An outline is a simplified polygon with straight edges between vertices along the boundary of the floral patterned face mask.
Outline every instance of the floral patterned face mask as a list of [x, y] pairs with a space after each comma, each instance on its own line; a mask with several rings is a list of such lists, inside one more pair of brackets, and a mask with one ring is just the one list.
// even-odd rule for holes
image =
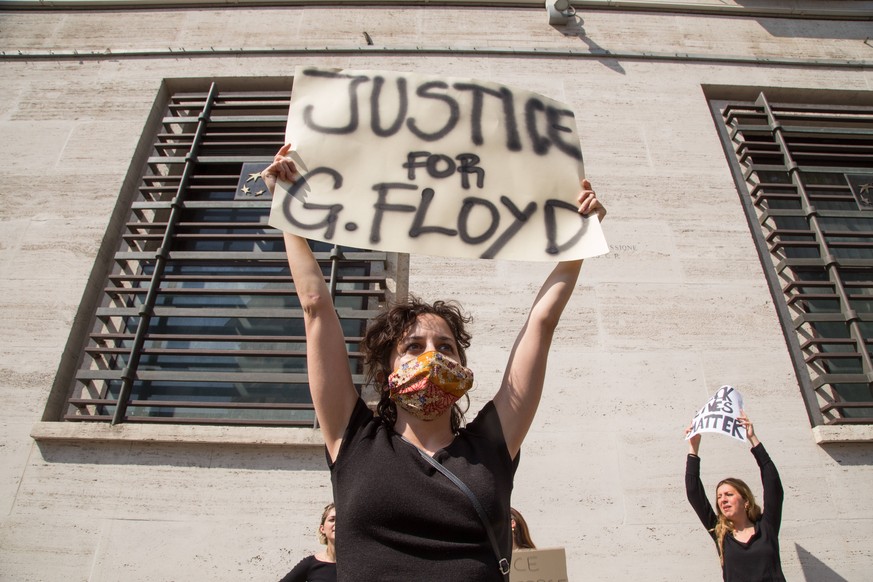
[[422, 420], [434, 420], [451, 408], [453, 404], [471, 388], [473, 381], [473, 372], [459, 363], [438, 352], [432, 351], [423, 354], [412, 360], [403, 364], [389, 376], [388, 383], [390, 398], [410, 414]]

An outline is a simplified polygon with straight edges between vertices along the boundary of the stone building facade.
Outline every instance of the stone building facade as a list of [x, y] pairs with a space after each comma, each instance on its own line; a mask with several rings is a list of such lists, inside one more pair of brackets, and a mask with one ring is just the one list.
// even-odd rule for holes
[[[781, 542], [787, 579], [826, 582], [869, 580], [873, 567], [873, 507], [868, 503], [873, 474], [873, 413], [863, 407], [828, 409], [816, 362], [786, 326], [799, 304], [773, 291], [785, 272], [772, 273], [792, 239], [767, 254], [768, 232], [755, 231], [761, 206], [745, 199], [756, 180], [732, 148], [724, 103], [790, 104], [827, 109], [826, 119], [808, 123], [832, 128], [848, 115], [858, 154], [844, 174], [873, 174], [873, 3], [860, 1], [574, 2], [576, 15], [554, 25], [539, 2], [199, 2], [0, 1], [0, 276], [0, 402], [5, 413], [0, 421], [0, 579], [12, 581], [276, 580], [316, 546], [315, 525], [332, 492], [320, 437], [314, 428], [223, 424], [63, 421], [70, 379], [82, 354], [74, 336], [92, 323], [81, 306], [106, 283], [94, 274], [112, 262], [110, 245], [125, 219], [119, 202], [135, 190], [153, 145], [154, 123], [172, 95], [204, 90], [213, 80], [229, 90], [287, 91], [297, 65], [399, 71], [479, 78], [533, 90], [573, 107], [587, 174], [610, 213], [604, 225], [611, 252], [588, 261], [555, 339], [542, 403], [522, 453], [512, 503], [524, 513], [539, 547], [566, 547], [570, 580], [719, 580], [716, 551], [684, 498], [685, 428], [693, 414], [722, 383], [740, 388], [760, 436], [780, 470], [786, 493]], [[478, 373], [470, 415], [488, 400], [500, 380], [505, 360], [548, 265], [398, 255], [387, 258], [389, 292], [459, 300], [474, 317], [470, 366]], [[753, 459], [742, 444], [712, 435], [703, 442], [703, 479], [708, 488], [731, 473], [761, 489]], [[850, 294], [870, 294], [869, 249], [854, 249]], [[855, 304], [845, 321], [870, 335], [869, 303]], [[868, 392], [854, 391], [856, 403], [870, 402], [868, 358], [858, 355]], [[853, 191], [844, 185], [833, 196], [849, 202]]]

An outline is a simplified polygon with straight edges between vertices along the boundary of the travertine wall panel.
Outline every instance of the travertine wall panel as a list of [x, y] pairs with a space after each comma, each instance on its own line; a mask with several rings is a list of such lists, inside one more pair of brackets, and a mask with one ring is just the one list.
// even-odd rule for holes
[[153, 47], [178, 46], [179, 38], [179, 30], [184, 22], [184, 13], [169, 14], [147, 11], [140, 11], [132, 15], [135, 20], [136, 26], [128, 26], [128, 16], [120, 13], [109, 13], [103, 14], [92, 12], [67, 14], [63, 26], [51, 40], [57, 46], [69, 46], [80, 50], [93, 49], [102, 50], [107, 47], [117, 50], [140, 46]]
[[[3, 14], [4, 29], [0, 44], [3, 49], [75, 49], [82, 52], [113, 50], [256, 48], [281, 47], [366, 47], [365, 30], [375, 46], [419, 46], [423, 43], [458, 48], [521, 46], [545, 49], [591, 49], [615, 52], [636, 51], [751, 57], [816, 58], [865, 58], [870, 55], [868, 23], [824, 20], [811, 27], [807, 21], [787, 19], [730, 17], [710, 18], [694, 15], [592, 11], [580, 12], [576, 24], [552, 27], [544, 24], [544, 14], [527, 8], [421, 7], [414, 8], [378, 7], [339, 9], [318, 6], [289, 10], [274, 8], [239, 8], [220, 11], [205, 9], [121, 12], [69, 12], [47, 20], [43, 13], [29, 12]], [[137, 27], [123, 26], [130, 19], [136, 19]]]
[[23, 519], [13, 515], [4, 519], [0, 534], [0, 548], [3, 554], [3, 580], [27, 582], [38, 582], [50, 580], [88, 580], [103, 523], [95, 520], [82, 521], [64, 516], [29, 516]]
[[[4, 139], [0, 148], [0, 154], [9, 173], [22, 174], [32, 173], [35, 168], [52, 168], [60, 156], [64, 146], [74, 126], [72, 122], [55, 120], [47, 121], [35, 121], [5, 121], [0, 126], [3, 132]], [[7, 192], [5, 196], [12, 196], [14, 192]]]

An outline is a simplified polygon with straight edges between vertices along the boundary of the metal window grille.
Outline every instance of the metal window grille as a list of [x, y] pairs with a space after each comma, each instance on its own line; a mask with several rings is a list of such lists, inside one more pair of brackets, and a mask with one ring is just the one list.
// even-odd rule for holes
[[[307, 382], [303, 320], [285, 257], [281, 233], [266, 224], [270, 209], [269, 192], [256, 186], [258, 170], [267, 165], [283, 142], [290, 92], [223, 91], [213, 82], [207, 91], [171, 94], [121, 232], [91, 325], [69, 392], [63, 420], [84, 421], [299, 426], [317, 426]], [[351, 372], [360, 391], [363, 373], [358, 344], [366, 324], [385, 297], [386, 254], [311, 243], [330, 286], [346, 337]]]
[[873, 423], [873, 366], [870, 349], [873, 342], [873, 107], [830, 106], [771, 103], [763, 93], [753, 102], [711, 101], [712, 111], [722, 133], [722, 138], [785, 332], [811, 421], [814, 425], [829, 424]]

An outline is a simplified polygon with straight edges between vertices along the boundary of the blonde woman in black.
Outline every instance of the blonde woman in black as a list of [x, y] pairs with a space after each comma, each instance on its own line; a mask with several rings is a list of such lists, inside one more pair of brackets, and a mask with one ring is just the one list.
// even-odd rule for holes
[[[716, 489], [716, 512], [710, 505], [700, 479], [700, 464], [699, 449], [701, 434], [690, 438], [685, 477], [687, 498], [715, 543], [721, 563], [724, 582], [786, 582], [781, 566], [778, 536], [780, 530], [784, 492], [778, 472], [770, 457], [756, 436], [753, 425], [743, 412], [737, 422], [745, 428], [751, 451], [760, 469], [763, 488], [763, 510], [757, 503], [749, 487], [741, 479], [729, 478], [720, 481]], [[692, 430], [689, 425], [686, 435]]]
[[309, 556], [300, 561], [280, 582], [337, 582], [335, 539], [336, 511], [334, 503], [330, 503], [324, 509], [318, 531], [319, 542], [327, 548], [323, 551]]

